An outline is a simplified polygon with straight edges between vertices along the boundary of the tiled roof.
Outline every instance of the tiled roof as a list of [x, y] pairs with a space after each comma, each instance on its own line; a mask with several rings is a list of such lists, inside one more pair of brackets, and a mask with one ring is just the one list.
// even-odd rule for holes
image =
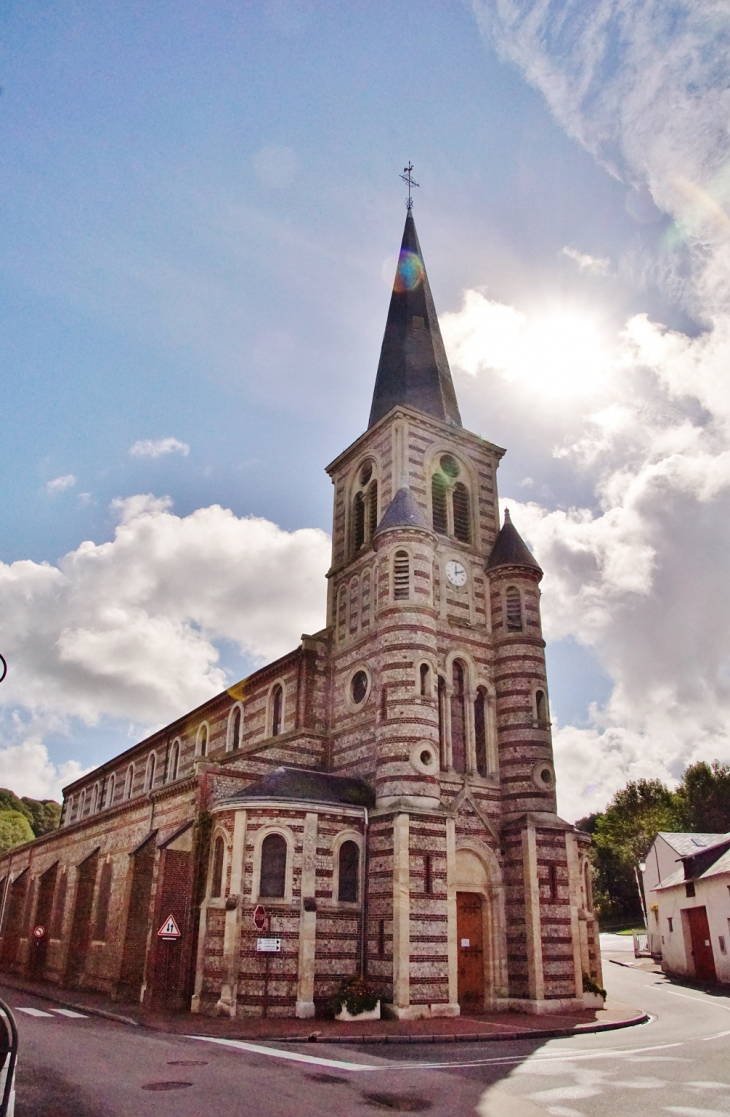
[[687, 833], [659, 832], [658, 836], [664, 839], [677, 853], [679, 857], [691, 856], [723, 840], [726, 835], [709, 833]]
[[501, 566], [518, 566], [529, 567], [542, 572], [539, 564], [511, 522], [509, 511], [505, 510], [504, 524], [500, 531], [487, 561], [486, 569], [491, 570]]
[[293, 800], [307, 800], [315, 802], [337, 803], [370, 807], [374, 805], [375, 798], [373, 790], [367, 782], [357, 778], [341, 776], [314, 770], [285, 767], [283, 766], [276, 769], [259, 781], [249, 786], [235, 796], [235, 800], [254, 798]]
[[377, 528], [377, 532], [397, 527], [412, 527], [431, 530], [425, 514], [416, 500], [410, 488], [402, 487], [398, 491], [383, 515]]

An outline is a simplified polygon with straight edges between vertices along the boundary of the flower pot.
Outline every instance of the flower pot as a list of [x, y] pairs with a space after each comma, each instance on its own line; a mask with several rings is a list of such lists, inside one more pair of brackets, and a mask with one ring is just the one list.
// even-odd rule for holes
[[375, 1008], [371, 1010], [362, 1012], [356, 1015], [351, 1015], [344, 1005], [336, 1015], [335, 1019], [348, 1022], [353, 1021], [358, 1021], [379, 1020], [381, 1017], [381, 1004], [379, 999]]
[[603, 1009], [605, 1006], [605, 999], [601, 994], [592, 992], [583, 992], [583, 1003], [586, 1008], [595, 1009]]

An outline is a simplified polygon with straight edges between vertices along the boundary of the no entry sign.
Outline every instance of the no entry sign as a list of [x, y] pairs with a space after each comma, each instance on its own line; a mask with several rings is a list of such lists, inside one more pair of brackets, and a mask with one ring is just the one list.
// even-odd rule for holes
[[266, 924], [266, 919], [267, 917], [265, 908], [259, 904], [255, 909], [253, 913], [253, 918], [254, 926], [259, 930], [263, 930]]

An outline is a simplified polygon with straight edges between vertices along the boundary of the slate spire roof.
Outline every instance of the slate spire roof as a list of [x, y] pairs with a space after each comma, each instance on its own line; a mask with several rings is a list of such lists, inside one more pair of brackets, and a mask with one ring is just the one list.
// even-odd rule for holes
[[487, 561], [486, 569], [491, 570], [500, 566], [524, 566], [542, 572], [541, 567], [521, 537], [512, 523], [509, 511], [505, 510], [504, 524], [500, 531]]
[[371, 428], [395, 406], [401, 404], [416, 408], [457, 427], [462, 424], [451, 375], [412, 213], [410, 208], [407, 213], [402, 243], [380, 356], [369, 422]]
[[425, 514], [416, 500], [410, 488], [404, 486], [398, 490], [383, 515], [375, 533], [397, 527], [408, 527], [422, 529], [430, 532], [431, 528]]

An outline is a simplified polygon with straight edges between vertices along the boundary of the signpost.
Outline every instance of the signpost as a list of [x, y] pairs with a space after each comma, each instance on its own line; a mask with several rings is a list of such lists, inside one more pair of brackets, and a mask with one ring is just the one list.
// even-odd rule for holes
[[258, 938], [257, 941], [256, 948], [257, 952], [263, 952], [267, 953], [280, 952], [281, 948], [281, 940], [278, 938]]
[[168, 940], [176, 940], [180, 938], [181, 934], [173, 915], [170, 914], [157, 933], [158, 937]]
[[[281, 951], [281, 939], [268, 937], [259, 937], [256, 941], [256, 953], [264, 953], [264, 983], [263, 1006], [263, 1015], [266, 1019], [268, 1012], [268, 993], [269, 977], [270, 955]], [[253, 920], [255, 928], [259, 931], [266, 931], [270, 936], [271, 924], [271, 917], [262, 904], [258, 904], [253, 913]]]
[[253, 922], [257, 930], [262, 930], [266, 927], [267, 913], [262, 904], [258, 904], [253, 913]]
[[42, 940], [46, 933], [45, 927], [41, 925], [36, 925], [33, 930], [33, 935], [35, 939], [39, 941]]

